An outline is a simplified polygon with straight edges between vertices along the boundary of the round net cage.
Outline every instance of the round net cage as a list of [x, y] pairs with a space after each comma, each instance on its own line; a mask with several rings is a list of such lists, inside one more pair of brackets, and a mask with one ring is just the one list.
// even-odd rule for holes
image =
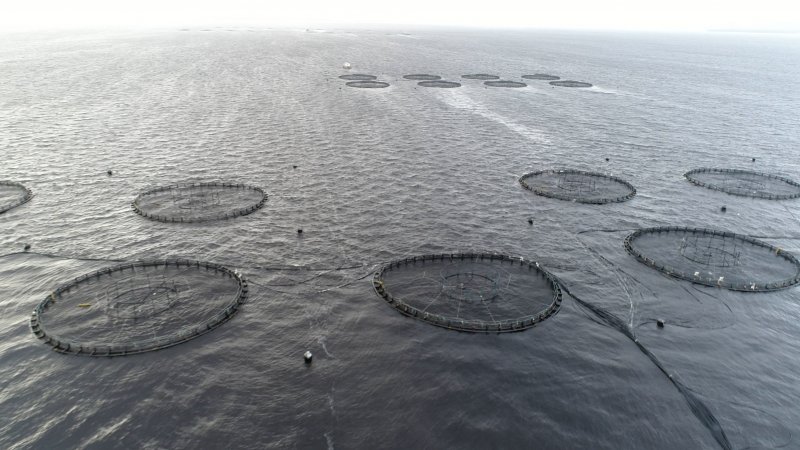
[[556, 280], [537, 263], [501, 255], [485, 253], [459, 253], [455, 254], [437, 254], [418, 256], [395, 261], [388, 264], [374, 275], [373, 285], [378, 295], [403, 314], [448, 329], [472, 332], [505, 332], [520, 331], [534, 326], [558, 312], [562, 297], [561, 290]]
[[0, 214], [28, 202], [33, 196], [32, 191], [23, 185], [15, 182], [0, 180]]
[[528, 84], [520, 82], [505, 80], [500, 80], [498, 81], [485, 81], [484, 84], [491, 87], [512, 88], [519, 88], [526, 87]]
[[466, 79], [475, 80], [499, 80], [500, 77], [495, 75], [487, 74], [468, 74], [466, 75], [462, 75], [462, 78]]
[[593, 86], [591, 83], [569, 80], [561, 80], [557, 81], [552, 81], [548, 84], [555, 86], [563, 87], [582, 88], [589, 88]]
[[32, 333], [59, 352], [96, 356], [118, 356], [158, 350], [185, 342], [215, 329], [233, 316], [246, 299], [248, 287], [242, 275], [217, 264], [185, 260], [164, 260], [123, 264], [83, 275], [59, 287], [44, 299], [34, 310], [30, 322]]
[[138, 214], [149, 219], [164, 222], [177, 222], [181, 223], [200, 222], [228, 219], [249, 214], [263, 207], [267, 199], [267, 195], [261, 188], [243, 184], [215, 183], [194, 183], [190, 184], [178, 184], [159, 187], [140, 193], [132, 203], [133, 210]]
[[698, 168], [683, 175], [693, 184], [720, 191], [734, 195], [777, 200], [800, 198], [800, 184], [786, 177], [746, 170], [730, 169]]
[[538, 74], [526, 75], [522, 75], [522, 78], [526, 79], [537, 80], [558, 80], [561, 78], [560, 77], [552, 75], [546, 74], [536, 73]]
[[737, 291], [771, 291], [787, 288], [800, 282], [800, 262], [793, 255], [766, 243], [746, 236], [728, 232], [707, 229], [676, 227], [658, 227], [639, 230], [628, 236], [624, 242], [626, 250], [641, 262], [672, 277], [703, 285], [719, 287]]
[[404, 75], [403, 78], [405, 79], [412, 80], [431, 81], [436, 80], [440, 80], [441, 76], [429, 74], [411, 74], [407, 75]]
[[546, 170], [531, 172], [523, 175], [519, 180], [520, 184], [526, 189], [530, 190], [539, 195], [569, 201], [592, 204], [603, 204], [628, 201], [635, 196], [636, 190], [630, 183], [617, 177], [598, 173], [575, 170]]
[[378, 77], [374, 75], [364, 74], [346, 74], [338, 76], [340, 79], [356, 81], [365, 81], [374, 80]]
[[440, 80], [433, 81], [422, 81], [416, 84], [423, 87], [438, 88], [454, 88], [461, 87], [460, 83], [448, 81]]
[[390, 86], [390, 84], [385, 82], [375, 81], [351, 81], [346, 83], [347, 86], [357, 88], [385, 88]]

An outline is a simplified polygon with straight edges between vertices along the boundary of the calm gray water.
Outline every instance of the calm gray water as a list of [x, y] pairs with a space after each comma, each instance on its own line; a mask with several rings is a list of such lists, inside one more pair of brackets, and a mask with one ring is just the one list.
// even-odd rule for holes
[[[800, 201], [770, 201], [736, 197], [690, 185], [681, 174], [698, 166], [756, 169], [800, 179], [800, 41], [795, 37], [728, 35], [663, 35], [438, 31], [296, 31], [215, 29], [142, 33], [5, 34], [0, 41], [0, 178], [22, 182], [36, 193], [32, 201], [0, 216], [0, 438], [0, 448], [720, 448], [800, 448], [800, 288], [765, 294], [734, 293], [669, 279], [625, 254], [621, 240], [634, 228], [662, 225], [707, 226], [755, 236], [800, 254]], [[28, 325], [31, 310], [54, 288], [76, 276], [124, 260], [181, 257], [213, 261], [242, 271], [251, 283], [251, 297], [236, 317], [216, 330], [190, 342], [154, 353], [106, 359], [60, 355], [34, 337]], [[372, 291], [370, 276], [382, 262], [419, 253], [490, 250], [541, 261], [583, 304], [566, 294], [560, 314], [523, 333], [481, 335], [453, 332], [401, 316]], [[171, 182], [243, 182], [263, 187], [270, 196], [263, 210], [238, 219], [202, 224], [166, 224], [147, 220], [131, 212], [130, 201], [141, 190]], [[639, 192], [631, 202], [596, 206], [538, 197], [517, 184], [522, 173], [562, 167], [606, 172], [630, 181]], [[533, 79], [522, 89], [489, 88], [460, 74], [493, 73], [511, 81], [537, 71], [595, 84], [591, 89], [556, 88]], [[387, 89], [353, 89], [337, 78], [344, 61], [391, 84]], [[430, 72], [464, 84], [456, 89], [421, 88], [401, 75]], [[612, 313], [620, 322], [611, 327], [586, 305]], [[305, 349], [315, 354], [312, 366], [302, 363]], [[664, 373], [629, 336], [660, 361]]]

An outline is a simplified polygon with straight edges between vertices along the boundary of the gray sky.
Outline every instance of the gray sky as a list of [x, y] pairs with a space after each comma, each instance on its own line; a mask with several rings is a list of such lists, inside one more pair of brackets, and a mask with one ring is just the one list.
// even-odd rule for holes
[[0, 0], [0, 28], [9, 30], [119, 26], [130, 27], [193, 26], [216, 25], [269, 25], [307, 27], [331, 24], [380, 24], [447, 25], [479, 27], [508, 27], [699, 31], [711, 29], [789, 30], [800, 31], [800, 0], [504, 0], [498, 1], [444, 0], [284, 0], [275, 2], [250, 0]]

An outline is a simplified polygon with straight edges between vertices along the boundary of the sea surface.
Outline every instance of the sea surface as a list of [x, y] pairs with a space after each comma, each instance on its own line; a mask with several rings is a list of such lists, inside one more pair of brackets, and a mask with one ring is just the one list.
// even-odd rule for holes
[[[0, 216], [0, 449], [133, 448], [394, 448], [735, 449], [800, 448], [800, 288], [768, 293], [740, 293], [674, 280], [636, 261], [623, 248], [624, 237], [637, 228], [666, 225], [710, 227], [753, 236], [800, 255], [800, 200], [774, 201], [737, 197], [691, 185], [681, 174], [700, 166], [749, 169], [800, 178], [800, 40], [795, 36], [728, 34], [641, 34], [430, 29], [296, 30], [214, 28], [131, 32], [62, 32], [0, 35], [0, 179], [22, 182], [34, 192], [33, 200]], [[160, 351], [127, 357], [99, 358], [59, 354], [34, 336], [28, 325], [32, 309], [58, 286], [82, 274], [127, 260], [185, 258], [218, 263], [242, 272], [250, 283], [250, 299], [232, 320], [194, 340]], [[560, 313], [519, 334], [472, 334], [447, 330], [401, 315], [373, 292], [371, 275], [388, 261], [426, 253], [491, 251], [537, 261], [559, 279], [566, 291]], [[159, 223], [133, 213], [130, 203], [139, 191], [176, 182], [235, 182], [260, 186], [270, 195], [263, 209], [235, 219], [195, 224]], [[628, 180], [639, 192], [630, 202], [590, 206], [542, 197], [520, 187], [517, 177], [529, 171], [557, 168], [599, 171]], [[492, 73], [513, 81], [537, 71], [594, 84], [590, 89], [558, 88], [534, 79], [520, 89], [489, 88], [461, 74]], [[349, 89], [341, 79], [343, 62], [392, 85], [384, 89]], [[464, 85], [454, 89], [423, 88], [401, 76], [427, 72]], [[313, 352], [313, 364], [303, 364], [305, 350]]]

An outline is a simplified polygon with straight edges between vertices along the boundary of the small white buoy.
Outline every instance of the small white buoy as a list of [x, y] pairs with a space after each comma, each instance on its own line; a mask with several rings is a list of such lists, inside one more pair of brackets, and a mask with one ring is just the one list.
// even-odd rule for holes
[[311, 363], [313, 356], [311, 352], [310, 351], [306, 351], [303, 356], [306, 363]]
[[351, 69], [352, 66], [351, 65], [349, 62], [346, 62], [342, 64], [343, 69], [347, 70]]

